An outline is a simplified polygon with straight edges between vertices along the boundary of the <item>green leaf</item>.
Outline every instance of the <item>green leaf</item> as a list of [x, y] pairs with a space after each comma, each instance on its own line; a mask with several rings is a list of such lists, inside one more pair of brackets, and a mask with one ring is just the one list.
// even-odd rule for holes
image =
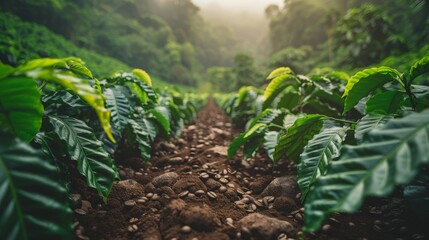
[[387, 91], [382, 93], [381, 93], [374, 96], [367, 101], [365, 110], [367, 114], [385, 114], [383, 115], [391, 114], [395, 114], [400, 108], [402, 103], [407, 95], [405, 93], [398, 91]]
[[418, 61], [411, 67], [409, 75], [409, 83], [411, 84], [415, 78], [416, 79], [419, 76], [429, 72], [429, 56], [427, 56]]
[[34, 137], [41, 127], [43, 114], [44, 111], [43, 106], [40, 100], [41, 95], [36, 83], [33, 79], [25, 77], [12, 77], [0, 79], [0, 128], [12, 133], [27, 142], [34, 138]]
[[277, 117], [281, 114], [281, 111], [276, 109], [266, 109], [250, 121], [248, 128], [252, 128], [255, 124], [260, 123], [269, 124]]
[[279, 133], [276, 131], [268, 131], [270, 132], [266, 132], [264, 138], [264, 147], [267, 153], [267, 154], [270, 158], [272, 160], [274, 159], [273, 156], [275, 150], [275, 146], [277, 145]]
[[72, 160], [77, 161], [77, 169], [82, 175], [86, 177], [86, 181], [88, 186], [96, 189], [99, 195], [102, 196], [105, 202], [111, 190], [116, 174], [113, 160], [108, 153], [104, 150], [102, 142], [97, 139], [91, 128], [86, 125], [83, 121], [74, 118], [54, 116], [49, 116], [49, 121], [58, 137], [60, 139], [66, 144], [68, 154]]
[[51, 92], [43, 95], [42, 98], [42, 102], [49, 107], [49, 105], [56, 104], [63, 106], [67, 108], [77, 108], [88, 107], [89, 105], [76, 95], [71, 93], [71, 92], [64, 90], [60, 90], [62, 91]]
[[58, 182], [58, 173], [52, 163], [46, 159], [40, 159], [40, 154], [28, 145], [19, 141], [9, 134], [1, 133], [0, 136], [0, 210], [0, 239], [68, 239], [72, 239], [72, 215], [68, 203], [67, 192]]
[[148, 113], [153, 115], [154, 118], [159, 124], [162, 128], [161, 129], [163, 130], [165, 137], [166, 137], [168, 141], [170, 136], [169, 134], [170, 132], [170, 123], [167, 117], [161, 112], [159, 112], [155, 109], [150, 109], [148, 112]]
[[76, 74], [85, 76], [92, 79], [93, 77], [93, 76], [90, 70], [85, 66], [83, 61], [81, 59], [75, 58], [68, 58], [70, 59], [66, 59], [66, 68]]
[[387, 83], [393, 81], [400, 81], [400, 74], [397, 70], [387, 67], [381, 67], [377, 68], [373, 68], [367, 69], [357, 73], [351, 77], [346, 86], [345, 91], [343, 95], [344, 101], [344, 114], [350, 110], [362, 99], [367, 96], [375, 90], [380, 88]]
[[12, 67], [8, 65], [6, 65], [0, 62], [0, 79], [10, 75], [11, 74], [16, 70]]
[[[239, 148], [244, 144], [255, 136], [260, 135], [262, 131], [264, 131], [267, 127], [267, 125], [263, 123], [257, 123], [247, 131], [242, 133], [233, 140], [229, 146], [228, 151], [228, 157], [230, 158], [234, 156]], [[248, 151], [250, 151], [249, 148]]]
[[152, 86], [152, 81], [148, 73], [145, 71], [141, 69], [133, 69], [132, 72], [135, 76], [146, 83], [147, 85]]
[[51, 71], [51, 70], [36, 70], [27, 73], [27, 75], [37, 79], [38, 78], [48, 81], [54, 82], [70, 90], [76, 94], [80, 97], [92, 107], [96, 112], [99, 119], [100, 123], [106, 134], [112, 142], [115, 142], [111, 132], [110, 117], [110, 112], [105, 108], [104, 103], [104, 97], [95, 89], [91, 86], [87, 80], [79, 78], [58, 70]]
[[340, 127], [333, 127], [331, 128], [325, 128], [311, 140], [308, 143], [305, 147], [303, 152], [300, 156], [300, 161], [298, 165], [298, 182], [302, 195], [301, 199], [304, 203], [310, 188], [319, 176], [326, 174], [327, 168], [332, 160], [340, 156], [340, 149], [345, 138], [347, 129]]
[[294, 74], [292, 70], [288, 67], [282, 67], [278, 68], [272, 71], [267, 78], [267, 80], [271, 80], [285, 74], [292, 74], [292, 75]]
[[248, 139], [244, 138], [245, 133], [241, 133], [241, 134], [234, 138], [234, 139], [230, 144], [228, 148], [228, 158], [232, 158], [236, 153], [238, 150], [247, 140]]
[[274, 163], [276, 164], [281, 157], [286, 156], [294, 160], [298, 160], [299, 155], [301, 154], [308, 141], [312, 139], [321, 130], [325, 116], [316, 114], [312, 115], [308, 115], [304, 117], [297, 119], [293, 125], [287, 129], [287, 132], [279, 136], [278, 144], [275, 149], [274, 155]]
[[135, 139], [137, 143], [142, 156], [145, 162], [149, 161], [151, 157], [151, 149], [152, 151], [151, 144], [152, 142], [156, 136], [156, 128], [147, 119], [137, 118], [133, 118], [128, 120], [129, 126], [131, 127], [131, 131], [134, 133]]
[[284, 108], [289, 110], [292, 111], [299, 107], [301, 99], [301, 94], [297, 91], [295, 90], [293, 86], [288, 86], [290, 87], [285, 88], [283, 92], [279, 95], [279, 97], [275, 99], [274, 103], [270, 104], [274, 107], [279, 108]]
[[359, 120], [356, 126], [355, 134], [355, 138], [358, 142], [358, 143], [362, 142], [363, 138], [366, 133], [383, 125], [390, 120], [394, 118], [393, 117], [389, 115], [370, 115], [372, 114], [364, 116], [361, 120]]
[[263, 109], [265, 109], [269, 107], [274, 100], [283, 90], [289, 86], [293, 86], [297, 84], [299, 81], [294, 75], [290, 74], [283, 74], [273, 79], [266, 88], [264, 93], [264, 97], [265, 99], [263, 105]]
[[359, 208], [366, 196], [384, 196], [390, 193], [396, 185], [405, 184], [412, 180], [418, 172], [420, 164], [429, 162], [427, 151], [429, 147], [429, 110], [419, 113], [411, 114], [401, 119], [392, 119], [384, 125], [367, 133], [364, 137], [364, 141], [359, 146], [347, 146], [343, 148], [340, 160], [330, 163], [327, 175], [319, 178], [308, 198], [305, 207], [305, 231], [313, 231], [319, 229], [323, 221], [331, 214], [338, 211], [353, 212]]
[[119, 83], [124, 84], [129, 83], [133, 83], [137, 84], [138, 87], [147, 94], [147, 97], [156, 103], [158, 102], [158, 98], [157, 95], [151, 86], [150, 86], [145, 82], [138, 78], [134, 75], [129, 73], [124, 73], [116, 75], [113, 81]]
[[243, 150], [243, 155], [245, 160], [253, 156], [256, 152], [261, 144], [263, 143], [264, 139], [260, 134], [258, 134], [249, 139], [244, 145]]
[[111, 115], [111, 120], [115, 128], [121, 133], [124, 128], [128, 122], [128, 118], [131, 111], [129, 103], [127, 98], [122, 92], [119, 88], [115, 87], [116, 88], [109, 88], [105, 89], [104, 94], [106, 98], [106, 108], [110, 111]]

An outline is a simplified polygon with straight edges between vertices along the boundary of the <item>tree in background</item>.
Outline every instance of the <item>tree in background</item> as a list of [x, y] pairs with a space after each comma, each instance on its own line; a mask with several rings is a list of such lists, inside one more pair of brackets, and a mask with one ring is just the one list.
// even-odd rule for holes
[[235, 76], [234, 76], [236, 80], [234, 90], [238, 90], [239, 89], [243, 86], [249, 86], [247, 85], [256, 86], [263, 81], [263, 76], [260, 71], [259, 71], [255, 65], [254, 60], [251, 56], [243, 53], [242, 53], [235, 55], [234, 62], [234, 66], [232, 70]]
[[350, 9], [343, 18], [341, 18], [337, 25], [333, 37], [336, 51], [345, 52], [346, 59], [344, 59], [345, 64], [349, 64], [354, 67], [366, 66], [377, 62], [390, 55], [392, 50], [398, 49], [402, 41], [401, 36], [396, 35], [393, 29], [391, 18], [380, 8], [370, 4], [366, 4], [359, 8]]

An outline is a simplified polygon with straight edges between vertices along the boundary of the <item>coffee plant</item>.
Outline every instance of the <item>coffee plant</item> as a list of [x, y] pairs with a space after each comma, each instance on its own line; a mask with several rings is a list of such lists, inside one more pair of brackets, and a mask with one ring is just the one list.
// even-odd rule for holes
[[245, 127], [245, 131], [234, 139], [228, 150], [229, 157], [233, 157], [242, 145], [244, 159], [253, 156], [259, 148], [263, 147], [276, 165], [283, 158], [296, 161], [298, 165], [298, 182], [302, 195], [301, 199], [305, 206], [305, 231], [317, 231], [325, 219], [334, 212], [354, 212], [358, 210], [366, 196], [385, 196], [391, 193], [396, 186], [404, 186], [404, 194], [420, 204], [425, 201], [421, 192], [426, 191], [429, 182], [423, 173], [412, 183], [423, 165], [429, 162], [427, 151], [429, 147], [429, 87], [421, 85], [415, 85], [414, 81], [429, 72], [429, 56], [417, 61], [406, 73], [389, 67], [378, 67], [365, 69], [350, 77], [345, 73], [327, 69], [317, 69], [307, 75], [296, 75], [290, 68], [284, 67], [274, 70], [268, 77], [269, 82], [262, 96], [249, 97], [250, 88], [243, 88], [237, 94], [217, 96], [218, 104], [233, 118], [243, 113], [250, 118]]
[[35, 59], [16, 68], [0, 63], [0, 190], [0, 204], [2, 211], [0, 215], [0, 239], [28, 239], [31, 231], [31, 238], [44, 239], [71, 239], [71, 212], [67, 195], [69, 184], [69, 161], [72, 160], [80, 174], [86, 179], [87, 186], [95, 189], [106, 203], [114, 181], [119, 178], [113, 157], [119, 145], [126, 143], [137, 146], [141, 153], [143, 161], [149, 161], [151, 156], [151, 145], [158, 136], [168, 139], [179, 134], [182, 127], [196, 116], [197, 109], [204, 105], [206, 96], [189, 94], [183, 95], [171, 90], [165, 90], [158, 93], [153, 89], [151, 79], [145, 71], [136, 69], [129, 73], [118, 73], [99, 82], [79, 58], [52, 59]]

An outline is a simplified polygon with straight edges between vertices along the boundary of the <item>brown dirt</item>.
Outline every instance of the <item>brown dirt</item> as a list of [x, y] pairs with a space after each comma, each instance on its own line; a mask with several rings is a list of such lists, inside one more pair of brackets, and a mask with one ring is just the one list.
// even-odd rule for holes
[[[136, 149], [124, 149], [115, 156], [119, 169], [122, 181], [116, 182], [106, 205], [95, 193], [92, 189], [86, 189], [81, 177], [75, 177], [72, 182], [72, 192], [80, 194], [83, 200], [77, 207], [86, 210], [84, 215], [75, 214], [76, 239], [244, 239], [260, 239], [246, 229], [238, 228], [238, 221], [253, 212], [248, 204], [244, 210], [234, 202], [243, 198], [241, 190], [255, 199], [263, 199], [262, 192], [275, 177], [296, 175], [296, 167], [294, 163], [283, 162], [273, 170], [270, 160], [261, 152], [247, 162], [242, 162], [240, 154], [229, 161], [224, 154], [229, 143], [240, 131], [232, 128], [227, 117], [214, 105], [213, 101], [209, 101], [208, 105], [200, 111], [194, 124], [186, 127], [179, 139], [173, 139], [169, 142], [159, 141], [154, 145], [153, 158], [149, 164], [143, 164]], [[401, 198], [369, 199], [359, 213], [351, 215], [336, 214], [327, 221], [322, 230], [314, 234], [302, 235], [303, 215], [302, 208], [291, 186], [289, 195], [277, 198], [271, 203], [259, 205], [254, 212], [289, 222], [295, 229], [287, 234], [288, 239], [423, 239], [429, 235], [424, 223], [411, 215]], [[168, 172], [175, 173], [161, 181], [151, 182], [154, 178]], [[207, 195], [208, 190], [216, 194], [215, 200]], [[201, 173], [208, 173], [209, 179], [201, 177]], [[227, 218], [232, 218], [233, 223], [227, 223]], [[198, 190], [204, 191], [200, 196]], [[156, 188], [154, 183], [161, 184]], [[191, 226], [190, 230], [183, 226]]]

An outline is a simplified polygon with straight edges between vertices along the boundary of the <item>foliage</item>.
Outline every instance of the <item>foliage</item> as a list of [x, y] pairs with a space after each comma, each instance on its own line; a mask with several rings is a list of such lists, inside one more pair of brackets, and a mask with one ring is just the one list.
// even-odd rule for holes
[[[245, 159], [250, 156], [262, 145], [275, 164], [284, 159], [298, 161], [298, 183], [302, 192], [302, 200], [305, 205], [305, 231], [316, 231], [330, 214], [339, 211], [356, 212], [366, 196], [384, 196], [390, 193], [395, 186], [407, 184], [419, 173], [420, 166], [429, 162], [425, 152], [428, 148], [428, 123], [429, 106], [427, 100], [428, 87], [414, 84], [415, 80], [429, 72], [429, 59], [425, 57], [412, 64], [408, 71], [402, 72], [385, 66], [365, 69], [348, 78], [347, 74], [327, 69], [318, 69], [307, 75], [296, 75], [289, 67], [276, 68], [269, 76], [263, 99], [262, 110], [249, 120], [246, 129], [230, 145], [228, 155], [232, 158], [242, 145]], [[245, 91], [228, 98], [220, 96], [218, 101], [228, 114], [240, 115], [240, 111], [259, 107], [260, 103], [256, 101], [242, 109], [235, 103]], [[410, 195], [420, 201], [419, 195], [424, 193], [414, 192], [410, 186]]]
[[[84, 177], [88, 186], [94, 188], [106, 202], [115, 180], [119, 178], [116, 166], [112, 157], [119, 145], [135, 143], [140, 149], [146, 163], [151, 157], [151, 146], [156, 137], [160, 136], [168, 140], [172, 136], [177, 136], [185, 122], [191, 121], [196, 115], [196, 110], [205, 103], [205, 95], [183, 95], [172, 90], [167, 90], [158, 94], [151, 86], [152, 82], [148, 74], [140, 69], [134, 69], [132, 73], [118, 73], [109, 78], [98, 81], [80, 59], [72, 58], [57, 59], [47, 58], [33, 60], [15, 68], [0, 63], [0, 126], [1, 136], [13, 141], [2, 140], [0, 146], [0, 175], [5, 190], [0, 195], [0, 203], [8, 210], [1, 217], [2, 226], [7, 226], [7, 232], [0, 231], [1, 236], [5, 238], [18, 238], [26, 239], [31, 236], [26, 232], [30, 230], [33, 238], [70, 238], [70, 211], [67, 205], [65, 190], [67, 186], [69, 160], [75, 161], [76, 168]], [[15, 136], [32, 143], [43, 151], [46, 161], [42, 161], [39, 153], [25, 144], [15, 140]], [[34, 209], [42, 209], [47, 215]], [[38, 194], [33, 194], [34, 188], [38, 190]], [[56, 169], [50, 162], [55, 162]], [[32, 172], [27, 172], [30, 167]]]

